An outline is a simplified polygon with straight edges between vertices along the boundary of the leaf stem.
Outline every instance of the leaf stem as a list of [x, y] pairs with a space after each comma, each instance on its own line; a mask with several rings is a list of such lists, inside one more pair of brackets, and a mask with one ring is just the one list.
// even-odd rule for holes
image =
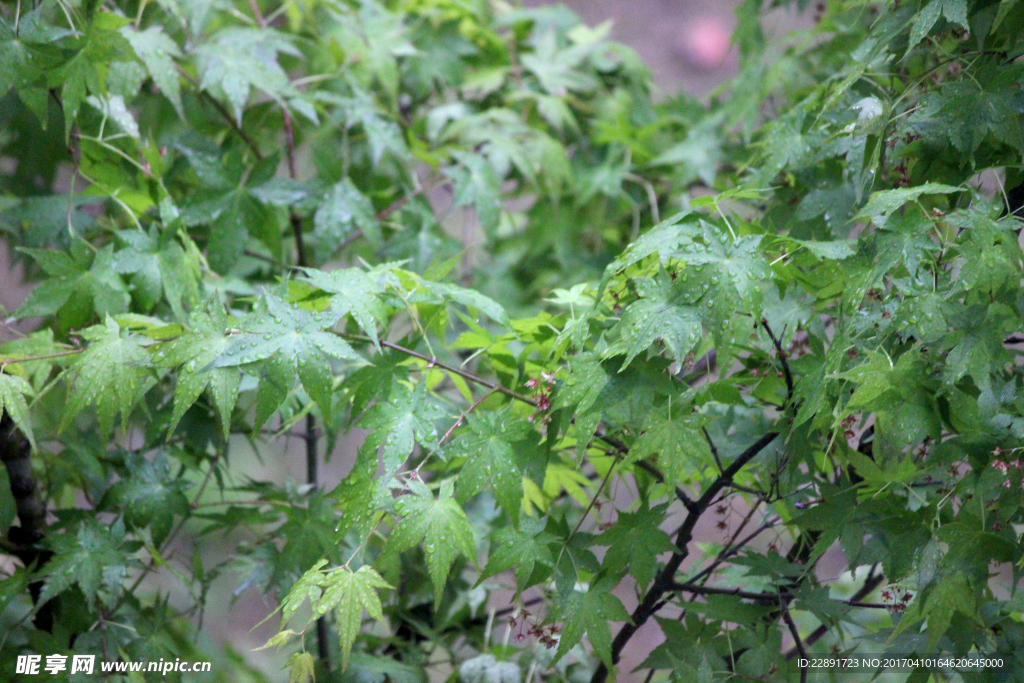
[[34, 361], [66, 356], [82, 353], [86, 349], [80, 348], [65, 351], [18, 358], [5, 359], [0, 362], [0, 372], [8, 364], [24, 363]]

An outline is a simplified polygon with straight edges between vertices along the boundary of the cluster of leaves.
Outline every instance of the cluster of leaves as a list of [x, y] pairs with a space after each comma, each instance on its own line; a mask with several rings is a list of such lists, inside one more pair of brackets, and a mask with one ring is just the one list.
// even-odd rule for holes
[[[1017, 0], [830, 1], [814, 8], [815, 27], [770, 44], [761, 31], [764, 3], [749, 0], [739, 8], [740, 75], [704, 106], [683, 97], [654, 103], [648, 76], [634, 55], [562, 8], [523, 9], [470, 0], [64, 2], [4, 5], [0, 30], [1, 149], [0, 228], [37, 286], [13, 318], [43, 321], [0, 347], [1, 548], [14, 559], [0, 579], [1, 673], [12, 681], [19, 652], [116, 653], [135, 659], [213, 659], [220, 680], [259, 680], [242, 657], [199, 640], [208, 594], [230, 580], [278, 599], [282, 629], [267, 645], [288, 650], [289, 680], [495, 681], [608, 679], [645, 623], [665, 635], [641, 666], [668, 680], [807, 677], [786, 661], [809, 652], [999, 654], [1007, 667], [972, 672], [977, 681], [1024, 675], [1024, 603], [1012, 587], [1021, 576], [1022, 487], [1013, 479], [1024, 434], [1024, 263], [1019, 240], [1024, 189], [1024, 2]], [[265, 452], [295, 434], [307, 445], [307, 485], [245, 480], [246, 440]], [[349, 432], [363, 439], [348, 475], [321, 482], [316, 467]], [[215, 533], [238, 542], [228, 560], [201, 552]], [[818, 566], [836, 546], [846, 562], [839, 582]], [[697, 539], [695, 529], [718, 515], [717, 536]], [[1006, 570], [1006, 588], [989, 583], [994, 562]], [[175, 582], [174, 597], [149, 577], [163, 572]], [[914, 681], [947, 675], [920, 668]]]

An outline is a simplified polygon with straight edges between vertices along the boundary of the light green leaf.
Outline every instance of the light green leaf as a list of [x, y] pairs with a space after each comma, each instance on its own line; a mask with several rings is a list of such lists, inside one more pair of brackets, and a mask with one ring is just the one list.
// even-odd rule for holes
[[531, 425], [513, 414], [510, 407], [499, 412], [471, 414], [468, 419], [469, 430], [453, 441], [448, 457], [462, 455], [469, 457], [460, 472], [457, 484], [458, 498], [462, 503], [478, 492], [488, 487], [493, 487], [497, 501], [513, 521], [517, 525], [523, 496], [522, 474], [511, 444], [525, 438], [532, 430]]
[[550, 568], [555, 564], [549, 545], [558, 539], [545, 531], [546, 518], [527, 517], [523, 519], [518, 530], [513, 527], [504, 527], [494, 530], [492, 537], [492, 547], [487, 564], [478, 582], [481, 582], [513, 567], [519, 591], [526, 588], [537, 563]]
[[382, 606], [376, 588], [392, 588], [377, 572], [368, 565], [364, 565], [354, 572], [347, 567], [340, 567], [329, 571], [322, 576], [323, 595], [318, 599], [312, 601], [313, 619], [324, 615], [333, 610], [336, 616], [336, 621], [342, 652], [342, 671], [347, 668], [352, 646], [360, 630], [364, 610], [373, 619], [382, 620]]
[[411, 493], [398, 499], [396, 509], [403, 517], [391, 533], [384, 553], [389, 555], [402, 552], [422, 542], [428, 570], [435, 588], [435, 605], [439, 607], [450, 565], [460, 553], [475, 563], [476, 559], [473, 532], [465, 513], [453, 497], [453, 480], [447, 480], [442, 483], [436, 500], [427, 486], [417, 480], [412, 480], [409, 485]]
[[414, 391], [402, 384], [394, 383], [388, 402], [379, 402], [366, 413], [359, 425], [374, 430], [367, 438], [367, 445], [377, 448], [382, 447], [385, 480], [390, 479], [411, 453], [416, 442], [429, 449], [438, 450], [438, 435], [434, 422], [445, 415], [445, 411], [429, 398], [424, 387]]
[[184, 118], [179, 77], [174, 60], [183, 56], [176, 42], [163, 32], [162, 27], [154, 25], [140, 32], [131, 26], [126, 26], [119, 31], [128, 41], [132, 48], [145, 65], [154, 82], [160, 90], [170, 101], [180, 117]]
[[915, 200], [924, 195], [931, 194], [948, 194], [962, 191], [962, 188], [933, 182], [927, 182], [919, 186], [874, 192], [867, 203], [861, 210], [856, 217], [862, 219], [869, 219], [877, 225], [883, 225], [890, 215], [907, 203]]
[[265, 294], [260, 300], [254, 310], [241, 324], [241, 332], [232, 336], [226, 348], [215, 362], [215, 367], [228, 367], [266, 360], [267, 380], [277, 385], [266, 397], [271, 403], [279, 397], [282, 401], [291, 387], [296, 370], [304, 388], [326, 416], [331, 411], [332, 372], [327, 359], [331, 357], [353, 361], [363, 360], [341, 337], [323, 330], [332, 326], [337, 319], [336, 315], [303, 309], [271, 294]]
[[381, 238], [375, 210], [369, 199], [346, 177], [331, 188], [326, 194], [314, 217], [314, 235], [321, 260], [326, 261], [333, 255], [341, 243], [359, 231], [373, 244], [379, 244]]
[[385, 281], [387, 270], [374, 269], [369, 272], [355, 267], [327, 272], [311, 269], [306, 271], [309, 282], [319, 289], [333, 295], [331, 299], [331, 313], [340, 318], [349, 313], [379, 350], [377, 327], [385, 325], [387, 321], [387, 312], [382, 296], [386, 290]]
[[25, 397], [33, 397], [35, 392], [32, 387], [24, 378], [10, 374], [0, 369], [0, 415], [5, 411], [10, 416], [14, 426], [22, 432], [29, 441], [33, 449], [35, 448], [34, 435], [27, 402]]
[[619, 599], [607, 592], [607, 587], [601, 588], [592, 586], [588, 592], [572, 591], [562, 605], [561, 612], [565, 622], [555, 655], [553, 664], [566, 655], [573, 646], [580, 642], [584, 634], [586, 634], [594, 652], [608, 667], [612, 667], [611, 654], [611, 638], [610, 621], [629, 621], [629, 616]]
[[85, 351], [76, 357], [66, 372], [72, 377], [71, 387], [60, 429], [66, 429], [74, 417], [90, 404], [95, 404], [101, 429], [105, 433], [109, 432], [116, 414], [121, 413], [122, 428], [126, 428], [132, 407], [155, 382], [149, 370], [149, 355], [141, 345], [139, 337], [122, 330], [111, 317], [107, 316], [105, 323], [82, 330], [82, 336], [90, 342]]

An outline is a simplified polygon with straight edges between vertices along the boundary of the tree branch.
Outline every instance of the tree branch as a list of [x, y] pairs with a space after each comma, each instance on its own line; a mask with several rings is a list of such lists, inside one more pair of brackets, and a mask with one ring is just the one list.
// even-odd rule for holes
[[[655, 580], [641, 602], [631, 615], [631, 620], [623, 625], [613, 641], [611, 656], [613, 664], [618, 662], [623, 649], [639, 628], [660, 608], [662, 599], [666, 593], [673, 589], [675, 575], [684, 559], [688, 556], [688, 546], [697, 522], [710, 506], [720, 491], [727, 486], [741, 469], [777, 438], [778, 432], [769, 432], [760, 438], [741, 453], [709, 486], [695, 503], [694, 511], [689, 512], [675, 539], [676, 550]], [[602, 661], [591, 678], [591, 683], [604, 683], [609, 673], [608, 669]]]
[[792, 618], [787, 605], [782, 604], [782, 616], [795, 642], [795, 647], [800, 655], [801, 659], [800, 683], [806, 683], [807, 677], [807, 665], [806, 667], [807, 654], [803, 642], [800, 637], [799, 632]]
[[788, 362], [787, 354], [782, 347], [780, 339], [774, 335], [769, 325], [767, 318], [762, 317], [761, 323], [776, 349], [778, 358], [782, 367], [787, 388], [787, 399], [785, 404], [787, 408], [792, 405], [794, 394], [794, 386], [793, 377]]

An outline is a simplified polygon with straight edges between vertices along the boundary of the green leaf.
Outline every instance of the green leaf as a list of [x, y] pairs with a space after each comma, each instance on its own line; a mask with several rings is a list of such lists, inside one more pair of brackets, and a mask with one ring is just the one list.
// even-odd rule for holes
[[538, 564], [548, 567], [553, 566], [554, 560], [549, 545], [557, 540], [555, 536], [544, 531], [546, 524], [546, 518], [527, 517], [523, 519], [518, 529], [511, 527], [504, 527], [494, 530], [492, 537], [492, 547], [487, 564], [478, 582], [481, 582], [513, 567], [519, 592], [528, 587], [528, 582]]
[[478, 154], [455, 152], [452, 157], [459, 163], [444, 169], [444, 174], [454, 182], [455, 193], [453, 199], [455, 206], [472, 206], [475, 210], [477, 219], [487, 235], [493, 235], [499, 224], [502, 207], [501, 190], [501, 179], [487, 160]]
[[34, 434], [27, 404], [25, 397], [32, 397], [35, 393], [32, 387], [24, 378], [9, 374], [5, 370], [0, 370], [0, 414], [5, 412], [10, 416], [14, 426], [22, 432], [29, 441], [33, 449], [35, 449]]
[[945, 17], [949, 22], [958, 24], [965, 29], [970, 30], [967, 18], [967, 0], [931, 0], [920, 12], [912, 28], [907, 48], [908, 54], [928, 34], [941, 16]]
[[[259, 301], [253, 312], [242, 321], [240, 333], [233, 335], [226, 348], [215, 362], [215, 367], [228, 367], [266, 360], [264, 368], [266, 381], [274, 385], [265, 396], [267, 401], [259, 412], [264, 420], [273, 412], [290, 390], [296, 373], [309, 396], [317, 403], [324, 415], [330, 415], [333, 387], [333, 374], [328, 358], [332, 357], [344, 360], [362, 361], [361, 357], [340, 337], [323, 329], [334, 325], [337, 316], [303, 309], [271, 294], [265, 294]], [[262, 420], [258, 419], [255, 430], [262, 426]]]
[[974, 591], [962, 574], [957, 573], [940, 581], [928, 596], [924, 611], [927, 617], [929, 637], [929, 650], [934, 651], [941, 637], [946, 633], [954, 613], [958, 612], [970, 618], [975, 617]]
[[701, 422], [695, 419], [688, 409], [677, 409], [671, 412], [655, 411], [651, 413], [642, 433], [630, 450], [628, 462], [649, 459], [656, 463], [670, 486], [690, 483], [700, 478], [709, 468], [714, 467], [714, 461], [706, 438], [700, 430]]
[[380, 244], [380, 232], [374, 208], [369, 199], [346, 177], [331, 188], [326, 194], [314, 217], [314, 233], [320, 259], [326, 262], [344, 241], [357, 232], [361, 232], [372, 244]]
[[286, 35], [272, 29], [229, 26], [217, 31], [195, 48], [201, 88], [216, 96], [225, 98], [233, 113], [237, 124], [241, 125], [242, 113], [252, 89], [259, 89], [281, 103], [287, 95], [292, 95], [295, 91], [289, 84], [287, 75], [278, 62], [279, 54], [302, 56]]
[[453, 480], [446, 480], [442, 483], [436, 500], [427, 486], [417, 480], [412, 480], [409, 485], [411, 493], [398, 499], [396, 509], [403, 517], [390, 534], [385, 551], [388, 555], [400, 553], [422, 542], [428, 570], [435, 589], [435, 606], [439, 606], [450, 567], [457, 555], [463, 555], [475, 563], [476, 559], [473, 532], [465, 513], [453, 497]]
[[675, 215], [659, 223], [631, 244], [626, 249], [606, 270], [606, 276], [621, 271], [653, 254], [659, 254], [663, 264], [667, 259], [669, 254], [694, 243], [694, 238], [700, 234], [699, 227], [696, 222], [697, 215], [688, 212]]
[[118, 236], [127, 246], [114, 254], [112, 269], [117, 273], [131, 275], [134, 296], [141, 303], [144, 310], [151, 310], [158, 302], [162, 296], [167, 302], [175, 316], [182, 320], [185, 316], [185, 305], [193, 305], [198, 298], [199, 280], [201, 276], [199, 265], [185, 250], [170, 231], [161, 236], [154, 231], [148, 234], [140, 231], [122, 231]]
[[663, 341], [673, 359], [680, 363], [701, 339], [703, 328], [699, 310], [692, 306], [682, 305], [670, 293], [671, 284], [663, 273], [658, 279], [640, 278], [634, 281], [641, 298], [625, 308], [620, 321], [615, 329], [620, 335], [620, 340], [611, 345], [606, 352], [606, 357], [623, 353], [627, 354], [619, 371], [626, 368], [633, 359], [657, 340]]
[[690, 130], [685, 139], [661, 153], [650, 163], [653, 167], [668, 165], [676, 167], [676, 171], [681, 177], [676, 181], [682, 185], [687, 185], [699, 178], [707, 187], [713, 187], [718, 168], [723, 159], [720, 142], [714, 128], [714, 120]]
[[664, 521], [667, 504], [649, 508], [645, 502], [635, 513], [620, 513], [614, 526], [601, 534], [595, 541], [596, 545], [609, 546], [603, 562], [602, 568], [614, 574], [628, 568], [631, 575], [635, 577], [640, 588], [646, 588], [654, 578], [658, 566], [656, 560], [657, 555], [676, 549], [665, 532], [658, 527]]
[[75, 241], [70, 253], [22, 249], [38, 262], [50, 278], [35, 288], [15, 315], [22, 318], [57, 314], [63, 327], [71, 328], [86, 325], [96, 316], [103, 317], [125, 312], [129, 309], [130, 298], [127, 288], [114, 269], [115, 258], [112, 245], [105, 246], [94, 254], [81, 242]]
[[296, 652], [291, 655], [284, 668], [289, 668], [289, 672], [288, 683], [309, 683], [309, 681], [315, 681], [315, 661], [313, 655], [308, 652]]
[[425, 449], [438, 450], [438, 435], [434, 422], [445, 415], [445, 411], [431, 400], [423, 386], [414, 391], [403, 384], [395, 383], [387, 402], [379, 402], [369, 410], [359, 424], [374, 431], [367, 437], [367, 444], [375, 448], [383, 447], [382, 454], [385, 480], [390, 479], [411, 453], [417, 440]]
[[817, 258], [823, 260], [842, 260], [848, 258], [856, 253], [855, 244], [851, 241], [846, 240], [828, 241], [818, 241], [796, 240], [798, 244], [810, 251]]
[[214, 367], [214, 363], [228, 347], [231, 339], [224, 335], [229, 326], [227, 317], [218, 305], [210, 305], [194, 312], [189, 321], [186, 333], [162, 345], [155, 358], [159, 367], [178, 367], [177, 383], [174, 395], [174, 407], [167, 431], [169, 437], [188, 408], [192, 406], [204, 390], [209, 389], [220, 418], [223, 437], [226, 441], [230, 432], [232, 411], [236, 403], [241, 379], [239, 369], [232, 367]]
[[470, 414], [467, 420], [470, 429], [453, 441], [448, 456], [461, 455], [468, 458], [462, 468], [457, 481], [458, 500], [463, 503], [478, 492], [488, 487], [493, 487], [497, 501], [513, 521], [517, 525], [523, 496], [522, 475], [512, 444], [527, 437], [532, 431], [531, 425], [515, 415], [510, 407], [499, 412]]
[[325, 559], [320, 559], [317, 563], [303, 574], [289, 590], [283, 599], [280, 608], [282, 613], [281, 628], [285, 626], [290, 618], [307, 599], [313, 604], [320, 599], [325, 580], [325, 573], [321, 570], [329, 562]]
[[182, 54], [177, 44], [163, 32], [162, 27], [153, 24], [142, 32], [128, 26], [121, 29], [121, 33], [127, 40], [135, 52], [145, 65], [154, 82], [160, 90], [170, 101], [180, 117], [184, 118], [184, 110], [182, 105], [180, 83], [174, 59], [181, 58]]
[[100, 508], [109, 505], [125, 510], [125, 520], [132, 529], [150, 528], [154, 543], [161, 544], [171, 530], [175, 516], [185, 516], [189, 511], [189, 503], [182, 491], [188, 484], [182, 480], [172, 478], [168, 462], [163, 453], [158, 453], [151, 461], [136, 452], [128, 453], [125, 463], [127, 477], [116, 483], [109, 489]]
[[74, 585], [78, 585], [86, 599], [91, 610], [98, 596], [107, 607], [113, 605], [127, 576], [130, 545], [126, 544], [124, 523], [119, 519], [112, 524], [104, 524], [94, 517], [82, 521], [74, 531], [58, 534], [47, 534], [47, 542], [55, 555], [42, 567], [42, 573], [46, 578], [37, 602], [40, 606]]
[[436, 282], [418, 277], [412, 274], [418, 286], [433, 299], [445, 302], [451, 301], [482, 312], [493, 320], [507, 327], [511, 325], [504, 307], [489, 297], [474, 290], [449, 283]]
[[610, 621], [630, 621], [629, 616], [619, 599], [607, 592], [607, 586], [591, 586], [588, 592], [572, 591], [562, 605], [560, 611], [565, 622], [552, 665], [559, 660], [586, 635], [595, 653], [610, 669], [612, 665], [611, 656], [611, 638]]
[[869, 219], [877, 225], [883, 225], [891, 214], [909, 202], [914, 201], [924, 195], [935, 194], [948, 194], [962, 191], [962, 188], [933, 182], [929, 182], [914, 187], [880, 191], [873, 193], [867, 203], [861, 210], [856, 217], [862, 219]]
[[86, 349], [74, 359], [66, 372], [72, 377], [71, 388], [60, 427], [63, 432], [75, 417], [90, 404], [95, 404], [101, 430], [105, 433], [109, 432], [116, 414], [121, 413], [122, 429], [127, 428], [127, 422], [133, 406], [155, 382], [150, 371], [149, 355], [140, 343], [139, 337], [121, 329], [111, 317], [107, 316], [105, 323], [82, 331], [82, 337], [90, 342]]
[[342, 670], [347, 669], [352, 646], [360, 630], [364, 609], [370, 617], [379, 621], [383, 620], [382, 607], [376, 588], [393, 588], [370, 566], [364, 565], [354, 572], [347, 567], [340, 567], [324, 573], [320, 582], [324, 593], [317, 599], [312, 601], [313, 615], [311, 620], [324, 615], [330, 611], [334, 611], [342, 652]]
[[387, 323], [387, 310], [382, 298], [386, 289], [385, 280], [387, 271], [378, 269], [367, 271], [355, 267], [327, 272], [311, 269], [307, 271], [308, 281], [317, 288], [331, 294], [331, 313], [339, 318], [350, 314], [366, 335], [370, 337], [376, 347], [380, 348], [377, 330], [378, 325], [383, 326]]

